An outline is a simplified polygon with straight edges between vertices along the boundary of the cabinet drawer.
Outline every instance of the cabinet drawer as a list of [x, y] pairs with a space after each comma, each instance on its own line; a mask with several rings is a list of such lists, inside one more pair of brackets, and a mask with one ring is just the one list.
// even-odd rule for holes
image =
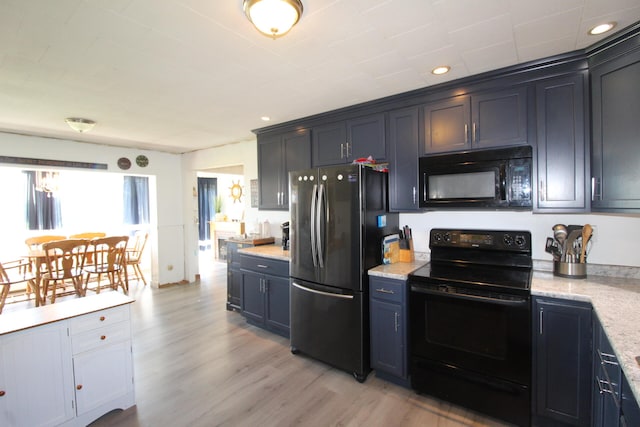
[[255, 271], [255, 272], [273, 275], [287, 277], [289, 276], [289, 262], [262, 257], [244, 255], [240, 255], [240, 267], [243, 269]]
[[109, 346], [113, 344], [131, 339], [131, 328], [129, 322], [125, 321], [124, 322], [114, 323], [105, 326], [101, 328], [93, 329], [82, 333], [78, 333], [72, 336], [72, 351], [74, 355], [98, 348]]
[[90, 330], [107, 326], [127, 320], [129, 320], [130, 316], [129, 306], [126, 305], [116, 307], [87, 314], [70, 320], [70, 332], [71, 336]]
[[406, 288], [404, 282], [393, 280], [383, 280], [374, 278], [370, 278], [370, 297], [382, 300], [393, 302], [401, 303], [404, 301], [403, 294]]

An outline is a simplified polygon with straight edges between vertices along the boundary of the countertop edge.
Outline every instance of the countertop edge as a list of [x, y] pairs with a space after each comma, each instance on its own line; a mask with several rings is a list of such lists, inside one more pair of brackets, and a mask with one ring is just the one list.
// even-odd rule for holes
[[116, 292], [107, 292], [109, 293], [98, 294], [55, 303], [26, 310], [3, 314], [0, 318], [0, 336], [60, 321], [94, 312], [136, 302], [133, 298]]

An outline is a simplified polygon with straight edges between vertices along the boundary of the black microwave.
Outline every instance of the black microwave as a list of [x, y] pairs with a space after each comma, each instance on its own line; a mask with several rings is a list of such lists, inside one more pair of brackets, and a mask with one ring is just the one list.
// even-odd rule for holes
[[530, 210], [532, 206], [532, 146], [525, 145], [506, 148], [471, 151], [426, 156], [419, 159], [420, 187], [420, 207], [429, 209], [438, 208], [462, 208]]

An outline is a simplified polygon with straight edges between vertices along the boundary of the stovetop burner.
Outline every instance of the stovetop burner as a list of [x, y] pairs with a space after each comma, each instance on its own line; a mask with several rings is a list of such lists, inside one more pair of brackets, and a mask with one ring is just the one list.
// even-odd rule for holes
[[531, 242], [531, 234], [527, 231], [470, 230], [432, 229], [430, 236], [431, 262], [408, 276], [412, 283], [422, 283], [434, 285], [454, 285], [469, 288], [476, 288], [491, 292], [497, 292], [517, 294], [529, 294], [532, 275]]

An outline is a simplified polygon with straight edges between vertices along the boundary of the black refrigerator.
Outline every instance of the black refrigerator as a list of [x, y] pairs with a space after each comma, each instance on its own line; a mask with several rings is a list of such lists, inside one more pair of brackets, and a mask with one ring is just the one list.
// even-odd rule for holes
[[368, 269], [382, 263], [381, 243], [384, 236], [398, 232], [398, 214], [387, 212], [387, 174], [361, 165], [344, 165], [289, 172], [290, 202], [291, 351], [307, 355], [350, 373], [362, 383], [370, 370], [369, 356]]

